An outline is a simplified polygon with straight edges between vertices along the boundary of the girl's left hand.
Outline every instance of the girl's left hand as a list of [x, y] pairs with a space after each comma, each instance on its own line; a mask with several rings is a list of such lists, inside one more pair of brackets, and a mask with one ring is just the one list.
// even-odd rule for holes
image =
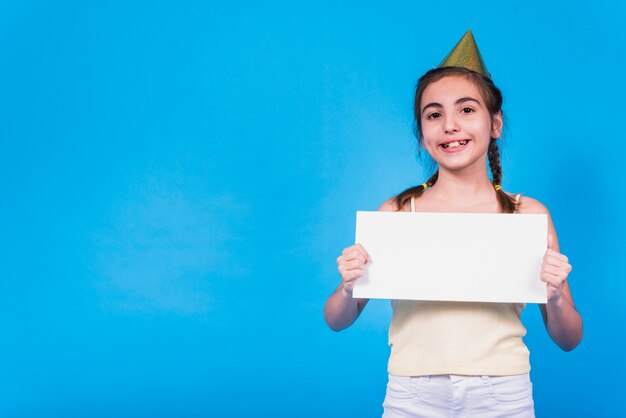
[[548, 234], [548, 248], [544, 256], [540, 276], [541, 280], [547, 283], [548, 302], [555, 302], [559, 300], [562, 294], [562, 290], [565, 282], [569, 274], [572, 270], [572, 266], [568, 263], [568, 257], [553, 249], [554, 245], [554, 237], [552, 234]]

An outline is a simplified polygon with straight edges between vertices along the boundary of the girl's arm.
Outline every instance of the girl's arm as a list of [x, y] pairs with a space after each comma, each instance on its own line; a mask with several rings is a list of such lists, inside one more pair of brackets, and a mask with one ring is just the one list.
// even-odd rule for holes
[[548, 245], [542, 266], [541, 279], [547, 283], [548, 297], [548, 303], [539, 305], [546, 328], [552, 339], [565, 351], [573, 350], [580, 342], [582, 338], [582, 319], [575, 307], [568, 284], [567, 278], [572, 269], [567, 257], [560, 253], [558, 239], [551, 218], [548, 213], [549, 230]]
[[352, 292], [345, 289], [342, 282], [332, 295], [328, 299], [324, 308], [324, 315], [327, 325], [334, 331], [340, 331], [352, 325], [358, 317], [367, 303], [369, 299], [353, 299]]
[[[331, 329], [335, 331], [340, 331], [352, 325], [364, 308], [369, 299], [356, 299], [351, 296], [355, 281], [362, 277], [364, 273], [365, 265], [369, 259], [369, 256], [361, 244], [355, 244], [343, 250], [342, 255], [337, 258], [338, 269], [343, 281], [328, 299], [324, 307], [324, 317], [326, 322]], [[394, 199], [392, 198], [382, 204], [378, 211], [395, 211], [395, 206]]]
[[567, 257], [561, 253], [556, 232], [550, 215], [546, 207], [534, 199], [523, 198], [520, 213], [544, 213], [548, 215], [548, 248], [544, 256], [541, 272], [541, 280], [547, 283], [548, 303], [539, 305], [547, 331], [555, 343], [565, 351], [573, 350], [580, 342], [582, 338], [582, 319], [575, 307], [567, 280], [568, 276], [572, 269]]

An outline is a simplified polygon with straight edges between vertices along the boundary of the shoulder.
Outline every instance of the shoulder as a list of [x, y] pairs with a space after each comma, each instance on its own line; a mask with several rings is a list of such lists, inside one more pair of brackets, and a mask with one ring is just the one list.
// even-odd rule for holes
[[546, 206], [536, 199], [529, 197], [525, 196], [521, 196], [519, 202], [518, 213], [523, 214], [550, 214]]
[[382, 203], [378, 209], [378, 211], [393, 212], [398, 211], [398, 209], [396, 203], [396, 198], [395, 196], [386, 200], [386, 201]]
[[[551, 216], [547, 207], [537, 200], [529, 197], [522, 197], [518, 209], [518, 213], [523, 214], [547, 214], [548, 230], [553, 236], [557, 236], [556, 235], [555, 227]], [[554, 248], [558, 250], [559, 248], [558, 244], [558, 240], [556, 240]]]

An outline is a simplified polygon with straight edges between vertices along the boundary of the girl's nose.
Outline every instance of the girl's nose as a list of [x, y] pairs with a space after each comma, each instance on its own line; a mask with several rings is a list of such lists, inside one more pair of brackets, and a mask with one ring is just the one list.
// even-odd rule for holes
[[445, 133], [455, 133], [459, 131], [459, 128], [455, 117], [446, 117], [445, 121], [444, 126]]

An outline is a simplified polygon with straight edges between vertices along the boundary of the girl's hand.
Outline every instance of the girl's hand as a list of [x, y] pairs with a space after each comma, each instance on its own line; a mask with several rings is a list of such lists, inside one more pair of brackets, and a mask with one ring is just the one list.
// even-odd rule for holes
[[368, 254], [361, 244], [356, 244], [344, 249], [341, 256], [337, 257], [338, 270], [342, 278], [342, 285], [344, 292], [351, 296], [355, 281], [364, 275], [365, 264], [370, 259]]
[[552, 234], [548, 234], [548, 248], [544, 256], [540, 276], [541, 280], [547, 283], [548, 298], [548, 302], [555, 302], [559, 300], [562, 294], [563, 286], [569, 274], [572, 270], [572, 266], [570, 265], [566, 256], [553, 249], [554, 243], [554, 237]]

